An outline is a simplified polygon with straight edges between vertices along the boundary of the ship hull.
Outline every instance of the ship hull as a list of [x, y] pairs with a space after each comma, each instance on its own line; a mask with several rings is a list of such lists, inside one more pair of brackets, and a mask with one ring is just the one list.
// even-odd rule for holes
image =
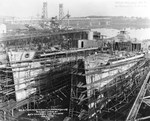
[[[85, 60], [84, 64], [85, 64], [86, 85], [83, 85], [82, 88], [86, 88], [86, 92], [85, 90], [83, 94], [88, 96], [87, 97], [80, 100], [82, 104], [86, 103], [88, 110], [86, 109], [80, 109], [86, 112], [84, 113], [80, 113], [79, 117], [83, 120], [86, 120], [86, 118], [92, 120], [96, 119], [96, 118], [100, 120], [104, 119], [108, 119], [115, 120], [115, 115], [119, 115], [119, 111], [123, 110], [125, 106], [127, 107], [133, 103], [133, 99], [134, 100], [139, 88], [142, 84], [142, 79], [143, 81], [145, 77], [148, 72], [148, 69], [146, 60], [144, 58], [143, 54], [132, 57], [131, 57], [117, 61], [113, 61], [110, 65], [104, 66], [102, 66], [102, 61], [104, 64], [105, 58], [104, 60], [100, 59], [105, 57], [97, 58], [92, 58]], [[120, 116], [122, 119], [120, 120], [125, 120], [125, 116], [126, 117], [128, 112], [125, 109], [124, 112], [118, 116], [118, 120], [119, 120]]]
[[[14, 84], [16, 100], [18, 103], [32, 96], [37, 96], [37, 102], [38, 106], [33, 108], [43, 108], [47, 107], [48, 109], [55, 108], [68, 109], [65, 112], [66, 115], [68, 115], [69, 106], [71, 98], [70, 92], [71, 94], [72, 76], [71, 67], [77, 66], [76, 64], [80, 65], [80, 62], [76, 63], [76, 57], [70, 57], [70, 59], [60, 58], [56, 60], [53, 66], [49, 56], [42, 58], [35, 59], [35, 51], [25, 51], [23, 52], [14, 52], [8, 53], [10, 65], [12, 69]], [[115, 61], [108, 63], [109, 58], [103, 57], [103, 54], [99, 55], [95, 54], [97, 55], [92, 55], [92, 60], [90, 56], [89, 56], [83, 60], [83, 58], [78, 58], [82, 63], [83, 66], [78, 66], [79, 72], [81, 67], [84, 71], [82, 69], [81, 75], [75, 75], [74, 77], [79, 79], [78, 81], [85, 84], [78, 88], [83, 88], [81, 93], [79, 94], [84, 97], [80, 99], [80, 102], [84, 108], [79, 108], [76, 110], [86, 110], [88, 113], [88, 120], [96, 117], [95, 109], [101, 114], [111, 102], [115, 102], [114, 99], [117, 98], [122, 98], [122, 95], [129, 93], [124, 92], [122, 93], [123, 90], [129, 91], [136, 88], [134, 81], [130, 79], [130, 76], [137, 75], [142, 72], [137, 72], [134, 68], [136, 67], [142, 70], [145, 63], [144, 56], [143, 54], [137, 55], [133, 57], [128, 57], [128, 58]], [[77, 115], [80, 117], [80, 114]], [[129, 74], [129, 70], [131, 70]], [[77, 107], [81, 105], [79, 104]]]

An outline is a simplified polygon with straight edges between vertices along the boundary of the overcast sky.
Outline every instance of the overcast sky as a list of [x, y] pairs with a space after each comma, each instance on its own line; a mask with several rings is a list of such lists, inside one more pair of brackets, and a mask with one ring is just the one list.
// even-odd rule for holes
[[[48, 16], [50, 17], [58, 15], [59, 9], [59, 3], [63, 3], [64, 11], [65, 15], [69, 9], [69, 11], [72, 17], [96, 15], [99, 16], [131, 16], [146, 17], [150, 17], [149, 10], [150, 12], [150, 0], [47, 0], [48, 3]], [[41, 15], [42, 11], [42, 5], [43, 1], [47, 1], [45, 0], [0, 0], [0, 15], [5, 16], [9, 16], [26, 17], [37, 16], [38, 14]]]

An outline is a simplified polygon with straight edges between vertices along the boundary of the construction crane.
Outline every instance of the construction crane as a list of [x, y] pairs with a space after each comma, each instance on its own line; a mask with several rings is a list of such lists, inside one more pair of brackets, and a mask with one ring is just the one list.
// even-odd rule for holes
[[70, 15], [68, 10], [68, 13], [63, 17], [59, 20], [59, 28], [62, 29], [62, 22], [66, 17], [67, 19], [67, 30], [69, 27], [69, 21]]
[[51, 21], [51, 25], [50, 25], [53, 30], [57, 30], [62, 29], [62, 22], [66, 17], [68, 20], [66, 29], [67, 28], [68, 30], [69, 26], [69, 16], [70, 18], [69, 11], [66, 15], [59, 20], [58, 21], [57, 16], [51, 18], [50, 23]]

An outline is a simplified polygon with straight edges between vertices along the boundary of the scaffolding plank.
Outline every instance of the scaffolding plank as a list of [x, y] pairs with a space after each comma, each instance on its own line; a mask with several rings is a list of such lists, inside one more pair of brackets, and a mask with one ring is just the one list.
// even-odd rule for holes
[[142, 100], [145, 95], [149, 81], [150, 73], [150, 71], [149, 71], [146, 77], [146, 79], [145, 79], [141, 88], [133, 105], [127, 117], [126, 121], [135, 121], [136, 120], [136, 116], [137, 116], [139, 110], [143, 100]]

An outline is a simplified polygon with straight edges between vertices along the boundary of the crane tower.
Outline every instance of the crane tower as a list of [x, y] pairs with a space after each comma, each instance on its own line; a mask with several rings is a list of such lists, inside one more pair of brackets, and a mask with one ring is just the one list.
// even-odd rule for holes
[[64, 15], [63, 8], [63, 4], [59, 4], [59, 20], [61, 20], [62, 19]]
[[43, 2], [42, 17], [43, 19], [47, 19], [48, 17], [47, 4], [47, 2]]

